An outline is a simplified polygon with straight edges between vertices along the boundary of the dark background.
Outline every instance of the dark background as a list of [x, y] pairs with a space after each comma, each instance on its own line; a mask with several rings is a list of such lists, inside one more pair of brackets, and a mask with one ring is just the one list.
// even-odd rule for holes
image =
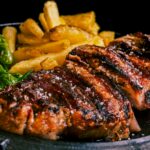
[[[97, 20], [100, 25], [102, 30], [113, 30], [117, 32], [126, 33], [135, 32], [140, 31], [146, 33], [150, 33], [150, 10], [148, 2], [144, 1], [137, 1], [135, 2], [131, 0], [130, 1], [126, 0], [120, 0], [115, 1], [115, 0], [111, 1], [105, 0], [56, 0], [58, 4], [60, 12], [60, 14], [71, 14], [93, 10], [96, 12], [97, 16]], [[45, 0], [19, 0], [21, 1], [15, 0], [6, 0], [0, 2], [0, 23], [17, 22], [24, 21], [26, 18], [31, 17], [36, 19], [37, 21], [38, 17], [38, 14], [42, 11]]]

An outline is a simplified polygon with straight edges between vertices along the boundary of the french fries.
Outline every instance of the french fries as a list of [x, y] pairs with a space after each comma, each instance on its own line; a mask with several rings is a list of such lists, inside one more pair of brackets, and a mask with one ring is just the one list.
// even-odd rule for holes
[[15, 51], [16, 47], [16, 37], [17, 31], [15, 27], [7, 26], [9, 27], [4, 27], [2, 31], [2, 33], [6, 40], [8, 44], [10, 52], [13, 53]]
[[44, 16], [45, 18], [49, 28], [50, 29], [61, 24], [59, 17], [59, 13], [57, 5], [54, 1], [47, 1], [44, 5], [44, 10], [43, 8]]
[[56, 61], [56, 60], [51, 59], [49, 56], [42, 56], [40, 57], [39, 57], [32, 59], [24, 61], [22, 61], [16, 64], [11, 68], [9, 72], [12, 73], [19, 73], [24, 74], [29, 71], [38, 71], [42, 69], [49, 70], [47, 69], [51, 69], [59, 65], [58, 64]]
[[96, 19], [95, 14], [92, 10], [91, 12], [84, 13], [73, 15], [71, 15], [61, 16], [62, 19], [64, 19], [67, 25], [74, 26], [82, 29], [93, 34], [98, 34], [98, 30], [100, 29], [99, 25], [96, 23]]
[[[27, 60], [21, 61], [12, 66], [10, 70], [8, 71], [11, 73], [15, 73], [19, 72], [19, 73], [23, 74], [31, 70], [36, 71], [43, 69], [44, 69], [43, 67], [44, 65], [46, 69], [47, 68], [49, 69], [53, 68], [58, 65], [62, 65], [63, 64], [66, 57], [68, 53], [72, 50], [73, 46], [70, 47], [60, 52], [47, 54], [31, 59]], [[48, 64], [52, 59], [53, 61], [53, 62], [49, 64]], [[44, 64], [41, 64], [45, 61], [46, 61]], [[46, 62], [46, 65], [46, 67], [45, 65]], [[50, 60], [47, 60], [48, 59]]]
[[66, 25], [66, 24], [65, 20], [61, 17], [59, 18], [60, 20], [61, 25]]
[[54, 53], [60, 52], [66, 49], [70, 46], [70, 44], [69, 40], [59, 40], [61, 41], [54, 42], [50, 42], [48, 43], [35, 46], [29, 46], [18, 48], [18, 50], [14, 52], [14, 58], [16, 62], [33, 58], [43, 55], [43, 54]]
[[89, 29], [87, 31], [95, 35], [97, 35], [99, 30], [100, 30], [100, 26], [98, 25], [99, 24], [95, 22], [92, 26], [91, 24], [91, 28], [90, 26]]
[[[52, 1], [47, 1], [44, 5], [43, 12], [40, 13], [38, 18], [41, 25], [41, 28], [36, 21], [30, 18], [26, 20], [19, 27], [21, 32], [17, 34], [16, 29], [12, 27], [5, 27], [3, 30], [3, 34], [8, 42], [10, 50], [13, 54], [14, 58], [16, 64], [13, 65], [10, 70], [11, 73], [16, 73], [18, 72], [23, 74], [30, 70], [37, 71], [43, 69], [47, 70], [53, 68], [53, 67], [62, 65], [64, 62], [66, 57], [71, 50], [78, 46], [86, 44], [95, 45], [103, 47], [107, 46], [115, 37], [115, 33], [111, 31], [104, 31], [99, 33], [100, 27], [96, 21], [96, 16], [94, 11], [72, 15], [60, 16], [58, 8], [56, 2]], [[16, 36], [17, 38], [17, 49], [15, 44], [16, 42]]]
[[40, 39], [34, 36], [30, 35], [28, 35], [20, 33], [20, 34], [17, 35], [17, 37], [19, 44], [28, 45], [36, 45], [43, 44], [49, 42], [49, 39], [45, 37], [44, 37]]
[[83, 41], [86, 41], [92, 38], [94, 36], [81, 29], [76, 27], [70, 27], [66, 25], [61, 25], [59, 26], [58, 26], [54, 28], [52, 28], [49, 32], [49, 37], [51, 41], [57, 41], [65, 39], [68, 39], [69, 40], [71, 44], [75, 44]]
[[44, 34], [44, 33], [37, 23], [32, 19], [31, 18], [27, 19], [24, 23], [21, 24], [19, 28], [20, 28], [21, 32], [28, 35], [32, 35], [38, 38], [42, 38]]
[[88, 42], [90, 43], [88, 44], [91, 44], [96, 45], [101, 47], [105, 47], [105, 44], [103, 38], [102, 38], [99, 36], [94, 36], [92, 40]]
[[[54, 68], [54, 67], [58, 66], [58, 64], [56, 60], [49, 58], [48, 58], [44, 60], [41, 64], [42, 69], [47, 70]], [[40, 70], [41, 70], [41, 69], [40, 68]]]
[[104, 39], [105, 46], [107, 46], [109, 43], [115, 39], [115, 32], [111, 31], [103, 31], [99, 33], [100, 34], [98, 35]]
[[45, 32], [48, 32], [49, 30], [49, 28], [45, 18], [44, 13], [40, 13], [39, 16], [39, 20]]

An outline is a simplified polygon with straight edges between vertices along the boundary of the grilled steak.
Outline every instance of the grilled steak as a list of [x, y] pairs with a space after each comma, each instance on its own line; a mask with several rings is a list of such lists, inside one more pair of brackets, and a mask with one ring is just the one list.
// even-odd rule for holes
[[[47, 71], [41, 71], [36, 73], [32, 73], [27, 79], [20, 83], [8, 87], [1, 91], [0, 92], [0, 129], [19, 134], [28, 134], [54, 140], [63, 137], [86, 139], [95, 139], [103, 137], [107, 139], [116, 140], [128, 138], [131, 131], [140, 131], [140, 128], [137, 123], [129, 101], [131, 101], [137, 109], [145, 109], [150, 107], [149, 98], [150, 100], [149, 91], [150, 85], [148, 71], [141, 65], [137, 66], [138, 62], [147, 63], [148, 67], [149, 60], [142, 55], [134, 51], [133, 45], [140, 49], [142, 44], [135, 44], [133, 41], [138, 39], [137, 43], [139, 43], [139, 38], [143, 39], [144, 35], [131, 35], [131, 40], [126, 39], [126, 37], [122, 37], [123, 41], [119, 40], [114, 41], [106, 48], [97, 47], [97, 46], [86, 45], [78, 47], [71, 51], [66, 60], [63, 66], [54, 68], [54, 69]], [[121, 41], [130, 45], [129, 51], [124, 49], [119, 45]], [[130, 41], [133, 44], [129, 44]]]
[[101, 137], [105, 137], [113, 140], [117, 140], [123, 138], [127, 138], [129, 135], [129, 128], [130, 124], [134, 119], [134, 115], [131, 108], [129, 101], [123, 97], [121, 93], [113, 88], [112, 87], [109, 80], [105, 80], [101, 77], [97, 77], [93, 74], [85, 67], [78, 64], [68, 59], [63, 67], [59, 67], [49, 71], [42, 71], [37, 73], [33, 73], [28, 79], [14, 86], [10, 86], [1, 92], [0, 107], [1, 105], [0, 116], [0, 128], [7, 131], [19, 134], [29, 134], [39, 136], [44, 138], [53, 139], [57, 139], [61, 136], [64, 137], [81, 138], [85, 138], [96, 139]]
[[[150, 36], [140, 33], [135, 33], [137, 34], [128, 35], [121, 38], [119, 38], [112, 42], [108, 47], [108, 51], [112, 51], [117, 53], [117, 57], [121, 60], [122, 60], [121, 65], [122, 63], [123, 67], [121, 67], [117, 65], [122, 73], [116, 78], [121, 77], [121, 79], [124, 75], [126, 81], [124, 81], [125, 85], [121, 86], [129, 96], [132, 103], [137, 109], [141, 110], [145, 109], [150, 108], [150, 58]], [[118, 84], [122, 82], [123, 84], [123, 81], [119, 81]], [[123, 68], [126, 64], [127, 68]]]

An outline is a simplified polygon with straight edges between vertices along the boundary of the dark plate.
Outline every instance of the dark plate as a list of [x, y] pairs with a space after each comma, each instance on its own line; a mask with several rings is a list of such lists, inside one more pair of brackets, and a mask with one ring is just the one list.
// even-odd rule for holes
[[[135, 114], [138, 121], [142, 129], [142, 131], [138, 133], [133, 133], [131, 134], [129, 139], [127, 140], [120, 141], [116, 142], [107, 142], [102, 139], [100, 139], [96, 141], [73, 141], [69, 140], [53, 141], [46, 140], [35, 137], [25, 136], [27, 135], [21, 136], [9, 133], [2, 131], [0, 131], [0, 150], [49, 150], [96, 150], [100, 149], [104, 150], [127, 150], [125, 149], [132, 150], [146, 150], [150, 149], [150, 112], [149, 110], [140, 112], [141, 111], [134, 110]], [[17, 26], [21, 23], [17, 22], [16, 23], [12, 23], [0, 24], [0, 29], [1, 31], [2, 27], [10, 25], [18, 27]], [[117, 33], [117, 36], [120, 36], [122, 34]]]
[[7, 146], [6, 150], [101, 150], [127, 150], [125, 149], [132, 150], [148, 150], [150, 146], [150, 136], [147, 136], [136, 139], [130, 140], [121, 141], [117, 142], [76, 142], [58, 141], [50, 141], [32, 137], [21, 136], [3, 132], [0, 132], [2, 138], [7, 138], [5, 141]]

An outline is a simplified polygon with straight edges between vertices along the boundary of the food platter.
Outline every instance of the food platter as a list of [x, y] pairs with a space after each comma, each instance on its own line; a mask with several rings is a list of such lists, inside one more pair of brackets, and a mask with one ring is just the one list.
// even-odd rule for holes
[[[125, 32], [114, 29], [104, 30], [103, 26], [99, 25], [96, 20], [95, 10], [89, 12], [71, 15], [59, 15], [59, 11], [56, 2], [50, 1], [44, 3], [43, 12], [39, 13], [39, 21], [29, 18], [22, 22], [17, 22], [0, 24], [0, 30], [2, 29], [1, 39], [2, 51], [0, 55], [1, 70], [0, 85], [1, 94], [0, 99], [0, 128], [5, 131], [0, 130], [0, 150], [43, 149], [52, 149], [56, 150], [67, 149], [73, 150], [88, 149], [149, 149], [150, 143], [150, 115], [149, 110], [144, 110], [150, 108], [149, 101], [150, 86], [149, 71], [146, 71], [150, 66], [145, 63], [148, 57], [143, 58], [149, 49], [150, 35], [138, 32], [139, 33], [124, 35], [135, 30]], [[31, 76], [31, 81], [40, 77], [31, 84], [24, 94], [23, 89], [17, 87], [29, 81]], [[48, 92], [49, 96], [41, 95], [39, 97], [38, 88]], [[14, 91], [16, 87], [21, 90], [20, 95], [16, 95]], [[70, 103], [59, 104], [60, 97]], [[25, 108], [26, 116], [24, 117], [19, 114]], [[57, 102], [55, 108], [53, 104], [53, 97]], [[45, 83], [49, 83], [47, 87], [42, 87]], [[130, 105], [128, 98], [133, 101]], [[23, 117], [24, 123], [19, 122]], [[56, 116], [58, 123], [52, 116]], [[65, 91], [63, 87], [69, 87]], [[80, 100], [84, 101], [80, 106]], [[71, 96], [75, 93], [78, 96]], [[132, 112], [131, 105], [134, 107]], [[37, 75], [43, 76], [35, 76], [37, 70]], [[59, 117], [62, 111], [64, 113]], [[48, 72], [48, 76], [44, 75]], [[74, 100], [76, 105], [74, 108]], [[102, 27], [103, 30], [99, 32]], [[134, 54], [137, 56], [135, 59]], [[133, 50], [139, 50], [134, 52]]]
[[[149, 148], [150, 144], [150, 115], [149, 111], [144, 111], [140, 112], [135, 110], [135, 114], [138, 121], [142, 129], [143, 130], [139, 133], [133, 133], [130, 135], [130, 139], [125, 140], [116, 142], [111, 142], [100, 139], [96, 141], [77, 141], [67, 140], [51, 141], [25, 135], [26, 136], [21, 136], [9, 133], [2, 131], [0, 131], [0, 149], [5, 150], [21, 150], [28, 149], [35, 150], [39, 150], [44, 149], [42, 150], [48, 149], [59, 150], [84, 150], [84, 149], [88, 150], [93, 149], [93, 150], [100, 149], [111, 149], [115, 150], [134, 149], [139, 149], [146, 150]], [[0, 28], [5, 26], [8, 25], [12, 25], [17, 27], [20, 23], [9, 23], [5, 24], [0, 24]], [[117, 36], [122, 34], [117, 34]]]

